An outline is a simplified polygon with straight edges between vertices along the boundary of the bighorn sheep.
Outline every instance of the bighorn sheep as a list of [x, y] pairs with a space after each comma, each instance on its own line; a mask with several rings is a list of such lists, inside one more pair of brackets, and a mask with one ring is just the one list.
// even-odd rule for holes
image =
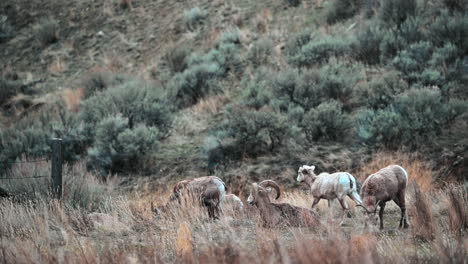
[[184, 180], [179, 182], [174, 186], [173, 191], [169, 198], [169, 200], [167, 204], [152, 210], [155, 212], [164, 211], [171, 202], [176, 201], [180, 202], [182, 194], [189, 195], [200, 200], [202, 206], [206, 207], [210, 218], [217, 219], [220, 213], [219, 207], [220, 203], [225, 199], [227, 188], [224, 182], [219, 178], [215, 176], [203, 176], [205, 177], [194, 178], [196, 179]]
[[406, 218], [405, 193], [408, 180], [408, 174], [405, 169], [397, 165], [390, 165], [369, 176], [364, 182], [361, 189], [361, 195], [363, 198], [363, 202], [362, 206], [365, 210], [366, 214], [366, 219], [365, 223], [366, 227], [370, 223], [376, 224], [377, 219], [375, 214], [378, 206], [380, 206], [379, 214], [380, 222], [380, 229], [384, 229], [383, 222], [383, 215], [386, 202], [392, 200], [401, 208], [401, 216], [399, 226], [406, 228], [409, 226]]
[[271, 180], [264, 180], [258, 184], [253, 182], [252, 189], [247, 201], [250, 204], [255, 206], [259, 209], [260, 215], [265, 225], [271, 227], [282, 225], [297, 226], [319, 226], [321, 225], [315, 213], [308, 209], [291, 205], [287, 203], [271, 203], [266, 187], [272, 187], [276, 192], [276, 200], [280, 197], [281, 193], [280, 188], [277, 183]]
[[309, 166], [305, 165], [300, 167], [298, 171], [297, 182], [304, 182], [311, 188], [311, 193], [314, 198], [312, 209], [316, 206], [321, 199], [325, 199], [329, 201], [329, 206], [336, 197], [338, 199], [344, 211], [343, 220], [349, 208], [345, 198], [348, 196], [359, 205], [363, 203], [362, 202], [357, 190], [357, 183], [355, 178], [350, 173], [344, 172], [339, 172], [331, 174], [327, 173], [322, 173], [317, 176], [314, 172], [316, 166]]
[[230, 205], [233, 209], [238, 210], [242, 210], [244, 206], [242, 200], [237, 196], [233, 194], [226, 194], [225, 197], [224, 202], [223, 200], [222, 205]]

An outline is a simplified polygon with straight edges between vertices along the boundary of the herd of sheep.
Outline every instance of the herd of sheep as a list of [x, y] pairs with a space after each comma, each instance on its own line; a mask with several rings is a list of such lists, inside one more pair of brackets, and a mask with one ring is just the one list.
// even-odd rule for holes
[[[316, 213], [312, 210], [321, 199], [328, 200], [329, 206], [334, 199], [338, 199], [344, 211], [344, 217], [349, 209], [346, 199], [346, 195], [352, 199], [358, 207], [362, 207], [365, 215], [365, 225], [376, 225], [378, 220], [376, 214], [378, 206], [379, 208], [380, 229], [383, 229], [383, 215], [386, 202], [393, 200], [401, 209], [400, 227], [408, 228], [405, 203], [405, 192], [408, 181], [408, 174], [405, 169], [397, 165], [388, 166], [367, 177], [362, 185], [360, 194], [358, 193], [357, 180], [348, 172], [314, 174], [315, 166], [304, 165], [298, 169], [297, 182], [305, 182], [310, 188], [313, 201], [311, 209], [304, 208], [287, 203], [273, 203], [270, 199], [270, 190], [275, 190], [275, 200], [281, 196], [281, 190], [278, 184], [271, 180], [265, 180], [259, 183], [253, 183], [247, 202], [256, 208], [265, 226], [272, 227], [281, 225], [296, 226], [319, 226], [320, 222]], [[233, 194], [227, 194], [226, 184], [219, 178], [215, 176], [206, 176], [178, 182], [175, 186], [167, 204], [153, 209], [154, 213], [163, 213], [173, 202], [180, 202], [183, 195], [188, 195], [200, 201], [201, 205], [207, 209], [210, 218], [217, 219], [221, 213], [222, 204], [230, 204], [239, 210], [243, 210], [244, 205], [241, 199]]]

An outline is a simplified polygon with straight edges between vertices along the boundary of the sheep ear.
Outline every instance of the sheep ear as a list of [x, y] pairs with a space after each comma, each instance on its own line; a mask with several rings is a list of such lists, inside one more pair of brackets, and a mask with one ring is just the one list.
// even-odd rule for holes
[[315, 170], [315, 166], [314, 165], [309, 168], [313, 171]]

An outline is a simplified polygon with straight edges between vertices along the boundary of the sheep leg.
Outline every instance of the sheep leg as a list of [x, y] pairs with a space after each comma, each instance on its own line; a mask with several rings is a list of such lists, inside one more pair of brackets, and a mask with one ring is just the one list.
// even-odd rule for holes
[[314, 198], [313, 205], [312, 203], [311, 209], [313, 209], [318, 203], [321, 199], [322, 198]]
[[349, 207], [345, 199], [345, 197], [340, 197], [342, 198], [338, 198], [339, 201], [343, 209], [343, 213], [342, 222], [341, 220], [340, 225], [343, 225], [344, 221], [349, 209]]
[[408, 228], [409, 226], [408, 222], [407, 224], [406, 211], [405, 200], [405, 196], [404, 192], [400, 192], [397, 197], [399, 198], [394, 199], [394, 201], [400, 208], [401, 212], [401, 216], [399, 226], [399, 228]]
[[380, 230], [383, 230], [384, 229], [383, 220], [383, 216], [385, 205], [384, 201], [379, 203], [380, 207], [379, 213], [380, 225]]

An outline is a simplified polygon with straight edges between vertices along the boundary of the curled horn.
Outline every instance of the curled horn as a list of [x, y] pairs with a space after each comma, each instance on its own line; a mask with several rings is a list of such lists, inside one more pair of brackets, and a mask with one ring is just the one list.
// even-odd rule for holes
[[356, 206], [361, 207], [368, 213], [373, 213], [366, 208], [366, 207], [361, 204], [357, 204]]
[[278, 199], [280, 197], [281, 193], [281, 192], [280, 188], [278, 184], [272, 180], [265, 180], [261, 182], [260, 181], [259, 185], [265, 188], [267, 187], [271, 187], [276, 190], [277, 195], [275, 199]]

